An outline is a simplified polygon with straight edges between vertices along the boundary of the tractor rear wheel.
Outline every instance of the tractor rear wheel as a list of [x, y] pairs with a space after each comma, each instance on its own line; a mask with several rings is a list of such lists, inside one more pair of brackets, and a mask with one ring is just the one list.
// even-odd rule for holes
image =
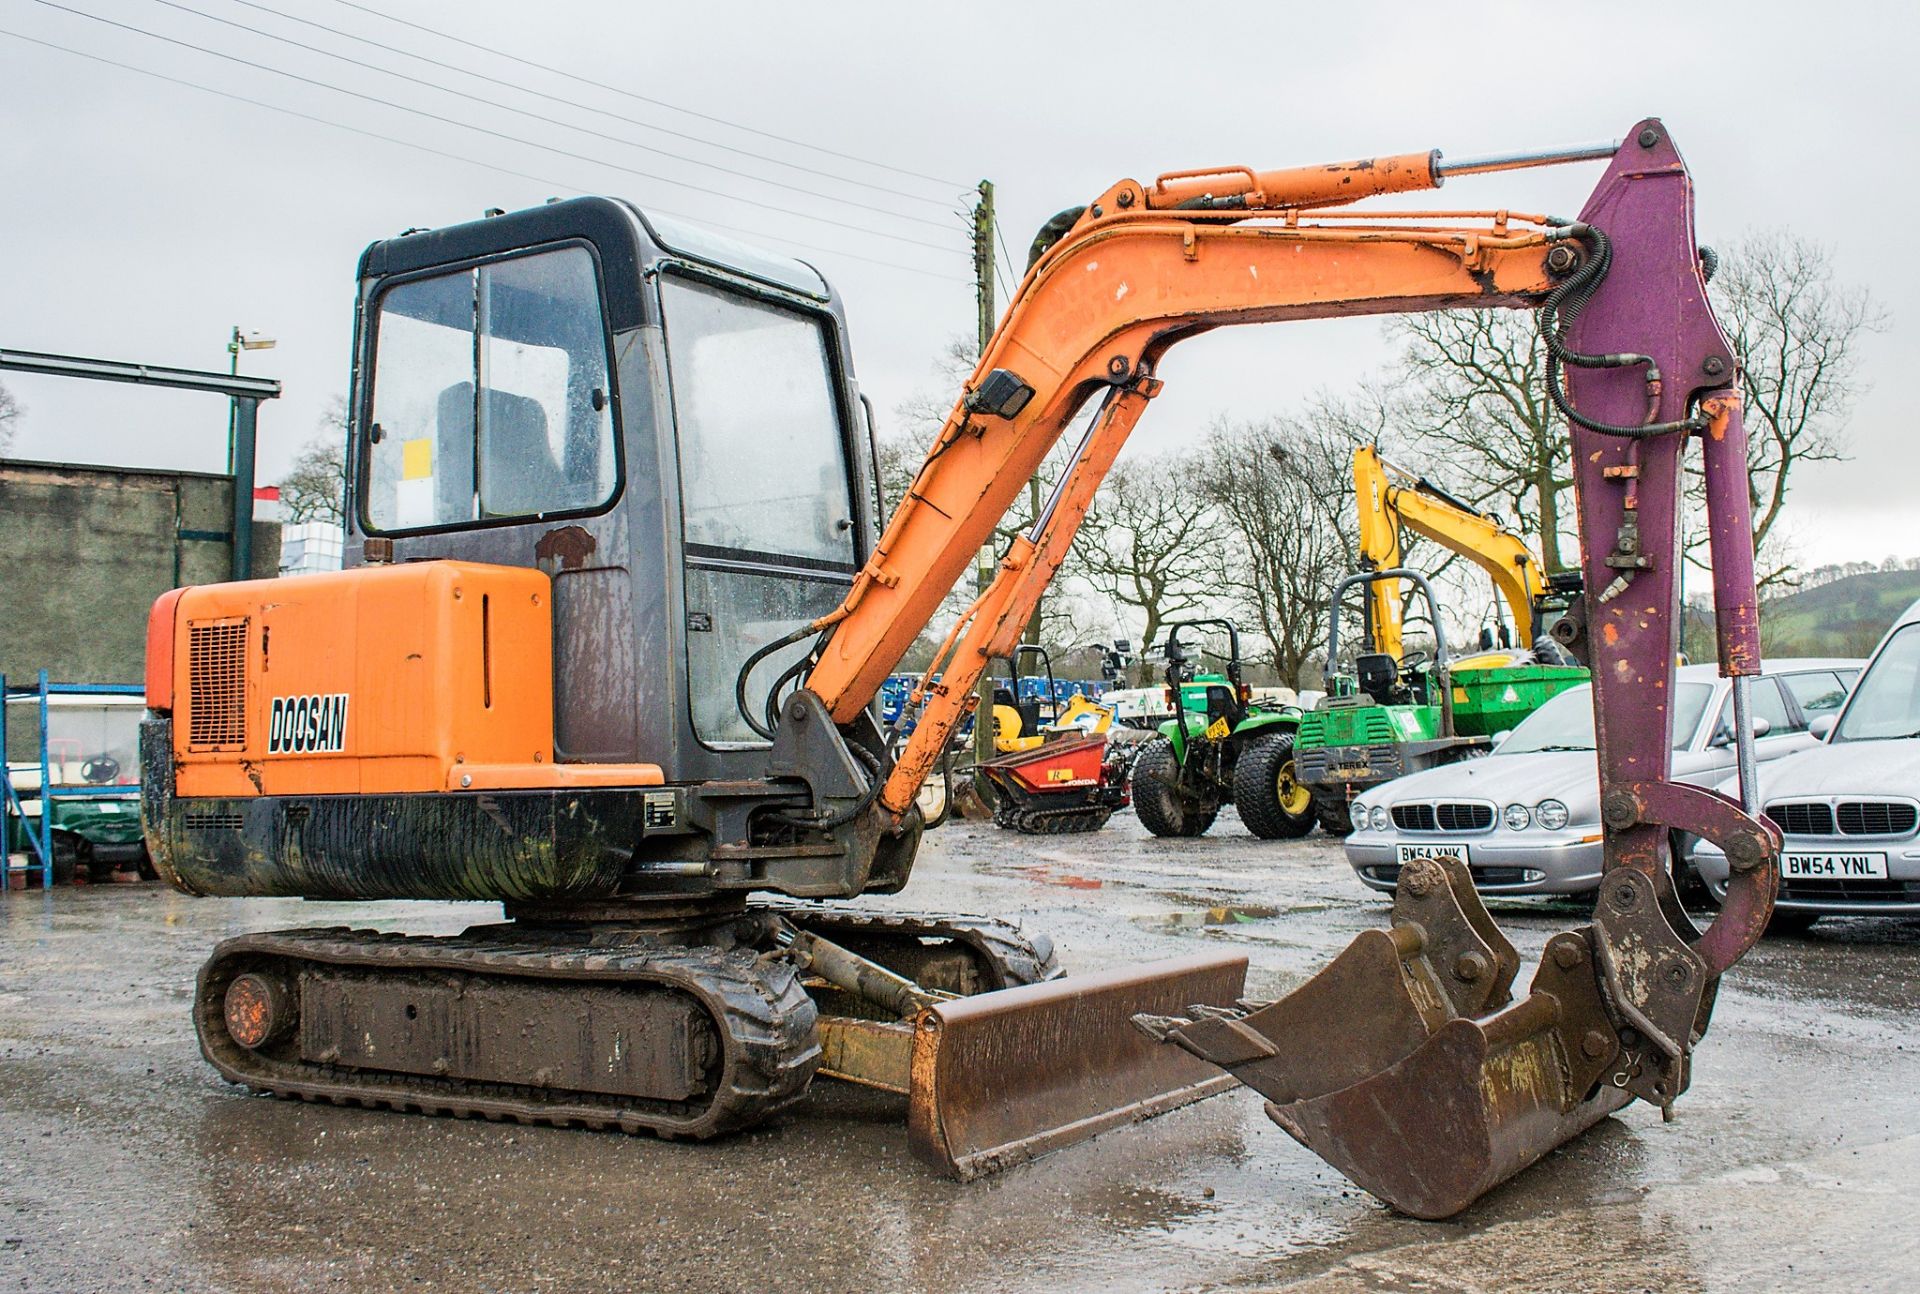
[[1162, 736], [1144, 744], [1134, 765], [1131, 777], [1132, 801], [1139, 820], [1154, 835], [1164, 837], [1194, 837], [1204, 834], [1215, 820], [1219, 806], [1217, 801], [1198, 796], [1181, 786], [1181, 769], [1170, 742]]
[[1297, 780], [1293, 757], [1294, 735], [1282, 732], [1257, 736], [1240, 751], [1234, 772], [1234, 803], [1244, 824], [1255, 835], [1263, 839], [1299, 838], [1310, 832], [1317, 819], [1310, 790]]

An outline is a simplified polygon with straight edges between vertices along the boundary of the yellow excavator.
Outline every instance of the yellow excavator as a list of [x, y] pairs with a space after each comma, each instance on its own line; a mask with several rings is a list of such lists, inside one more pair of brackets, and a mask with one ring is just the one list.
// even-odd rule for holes
[[[1359, 571], [1339, 582], [1331, 600], [1325, 699], [1301, 720], [1294, 745], [1296, 774], [1312, 796], [1316, 815], [1327, 832], [1344, 836], [1354, 827], [1350, 805], [1355, 795], [1394, 778], [1486, 752], [1492, 740], [1558, 693], [1586, 682], [1588, 675], [1551, 635], [1564, 631], [1582, 590], [1579, 571], [1545, 576], [1522, 537], [1426, 479], [1389, 463], [1373, 445], [1354, 452], [1353, 471], [1359, 526]], [[1470, 559], [1491, 575], [1496, 593], [1496, 626], [1483, 628], [1478, 651], [1452, 654], [1429, 580], [1404, 567], [1403, 528]], [[1361, 588], [1364, 636], [1350, 675], [1339, 672], [1339, 607], [1346, 591]], [[1402, 584], [1410, 584], [1426, 599], [1434, 652], [1404, 650]], [[1497, 614], [1500, 601], [1526, 643], [1515, 650], [1508, 620]]]
[[[1457, 672], [1513, 659], [1497, 650], [1517, 646], [1524, 649], [1546, 640], [1552, 627], [1578, 599], [1582, 585], [1579, 571], [1546, 574], [1523, 537], [1500, 521], [1419, 474], [1390, 462], [1374, 444], [1355, 449], [1352, 466], [1359, 526], [1358, 555], [1362, 572], [1386, 571], [1404, 566], [1402, 530], [1414, 533], [1472, 561], [1487, 573], [1511, 620], [1502, 620], [1479, 645], [1495, 654], [1457, 659], [1451, 668]], [[1366, 591], [1367, 635], [1374, 651], [1403, 657], [1403, 608], [1399, 578], [1369, 581]]]
[[[162, 597], [150, 616], [142, 755], [144, 824], [156, 867], [189, 894], [501, 902], [507, 919], [445, 938], [321, 928], [240, 935], [217, 946], [199, 974], [192, 1013], [205, 1057], [230, 1081], [296, 1099], [708, 1138], [774, 1117], [823, 1074], [903, 1093], [914, 1150], [960, 1178], [994, 1170], [1241, 1081], [1264, 1091], [1280, 1124], [1370, 1191], [1410, 1212], [1441, 1217], [1635, 1097], [1666, 1107], [1683, 1090], [1718, 978], [1764, 929], [1777, 875], [1778, 835], [1742, 806], [1671, 781], [1659, 690], [1675, 655], [1680, 447], [1700, 433], [1718, 536], [1747, 537], [1733, 353], [1706, 303], [1686, 169], [1661, 122], [1642, 120], [1620, 144], [1454, 161], [1432, 151], [1264, 172], [1232, 165], [1119, 182], [1048, 223], [1025, 278], [891, 520], [874, 515], [873, 453], [838, 298], [816, 270], [609, 199], [577, 199], [374, 243], [360, 262], [348, 451], [349, 569], [336, 574], [187, 588]], [[1538, 310], [1554, 397], [1573, 425], [1592, 631], [1608, 869], [1593, 924], [1555, 936], [1531, 992], [1511, 995], [1518, 960], [1458, 869], [1439, 859], [1403, 869], [1392, 929], [1367, 932], [1319, 977], [1275, 1004], [1243, 1002], [1245, 958], [1219, 952], [1104, 974], [1062, 977], [1048, 941], [995, 920], [846, 904], [908, 885], [922, 830], [914, 799], [993, 658], [1010, 652], [1177, 342], [1218, 327], [1354, 314], [1493, 308]], [[1057, 440], [1089, 402], [1097, 406], [1055, 494], [948, 636], [919, 691], [911, 735], [881, 725], [876, 694]], [[1352, 203], [1482, 173], [1587, 159], [1607, 170], [1577, 221], [1507, 211], [1358, 211]], [[1673, 901], [1664, 850], [1675, 828], [1713, 839], [1734, 863], [1733, 885], [1712, 928], [1696, 932]], [[1759, 668], [1750, 558], [1714, 550], [1724, 668], [1740, 682]]]

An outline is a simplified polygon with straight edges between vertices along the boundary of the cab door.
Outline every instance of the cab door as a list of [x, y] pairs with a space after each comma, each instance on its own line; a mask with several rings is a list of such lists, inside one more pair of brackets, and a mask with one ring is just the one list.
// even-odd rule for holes
[[[764, 745], [735, 702], [737, 675], [753, 652], [835, 608], [857, 572], [857, 502], [848, 419], [836, 368], [829, 316], [801, 305], [677, 270], [659, 278], [679, 467], [686, 659], [693, 733], [703, 745], [719, 750]], [[758, 663], [746, 687], [747, 702], [757, 717], [771, 688], [809, 649], [804, 639]]]

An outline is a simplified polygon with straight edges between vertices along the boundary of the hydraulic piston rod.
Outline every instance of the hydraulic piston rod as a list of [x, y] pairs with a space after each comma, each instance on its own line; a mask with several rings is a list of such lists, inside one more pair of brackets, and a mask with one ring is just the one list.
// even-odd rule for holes
[[1437, 153], [1432, 168], [1436, 178], [1442, 180], [1451, 176], [1490, 173], [1558, 165], [1583, 161], [1603, 161], [1612, 159], [1621, 148], [1621, 141], [1613, 140], [1591, 144], [1552, 149], [1485, 155], [1450, 161]]

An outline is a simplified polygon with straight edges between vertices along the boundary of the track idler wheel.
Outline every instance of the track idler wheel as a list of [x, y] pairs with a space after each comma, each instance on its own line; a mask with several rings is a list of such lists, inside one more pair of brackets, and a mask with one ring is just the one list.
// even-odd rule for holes
[[223, 1017], [228, 1033], [236, 1043], [252, 1052], [269, 1047], [291, 1035], [298, 1021], [296, 994], [284, 978], [271, 972], [245, 972], [234, 977], [228, 985], [223, 998]]

